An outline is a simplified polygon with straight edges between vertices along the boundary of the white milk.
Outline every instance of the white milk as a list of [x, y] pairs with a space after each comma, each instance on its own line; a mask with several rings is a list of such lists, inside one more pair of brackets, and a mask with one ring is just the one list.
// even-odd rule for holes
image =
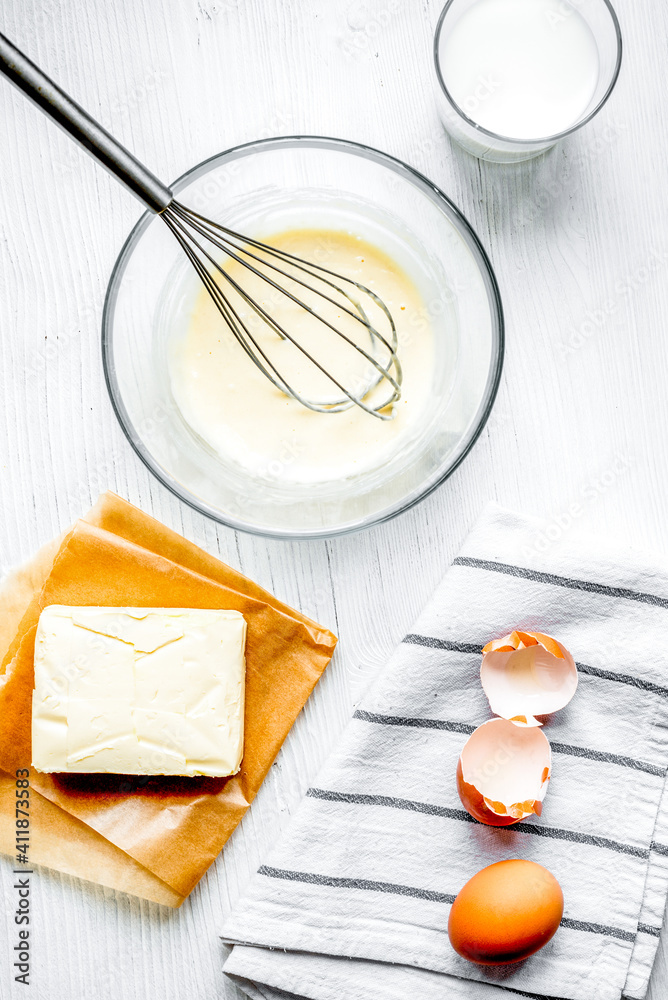
[[446, 21], [441, 37], [439, 57], [443, 80], [453, 99], [471, 120], [496, 134], [515, 139], [534, 140], [558, 134], [575, 124], [587, 108], [596, 89], [599, 71], [599, 54], [592, 31], [578, 11], [564, 0], [479, 0], [449, 28]]

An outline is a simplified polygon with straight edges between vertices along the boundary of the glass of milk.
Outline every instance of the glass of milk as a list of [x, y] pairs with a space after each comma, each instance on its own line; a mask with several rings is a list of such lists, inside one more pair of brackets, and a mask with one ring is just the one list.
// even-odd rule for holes
[[498, 162], [517, 162], [535, 157], [590, 120], [603, 107], [616, 83], [621, 64], [622, 44], [618, 20], [609, 0], [448, 0], [437, 23], [434, 48], [440, 114], [447, 131], [469, 152], [482, 159]]

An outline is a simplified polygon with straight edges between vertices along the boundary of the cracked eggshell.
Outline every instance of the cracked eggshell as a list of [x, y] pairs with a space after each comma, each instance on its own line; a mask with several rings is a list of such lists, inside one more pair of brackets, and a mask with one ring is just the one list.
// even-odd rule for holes
[[514, 631], [501, 639], [492, 641], [484, 647], [481, 669], [481, 683], [493, 712], [503, 718], [529, 726], [541, 726], [535, 716], [548, 715], [565, 707], [574, 696], [578, 683], [578, 674], [573, 657], [563, 645], [550, 636], [537, 632]]
[[540, 728], [519, 726], [505, 719], [497, 718], [484, 723], [470, 736], [461, 753], [457, 769], [457, 788], [462, 803], [469, 814], [481, 822], [493, 826], [507, 826], [534, 814], [540, 815], [551, 772], [551, 752], [549, 742]]

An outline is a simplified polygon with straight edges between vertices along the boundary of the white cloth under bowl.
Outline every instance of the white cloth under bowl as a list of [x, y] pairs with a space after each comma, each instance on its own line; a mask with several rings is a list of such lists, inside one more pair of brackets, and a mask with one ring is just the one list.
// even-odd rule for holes
[[[235, 944], [224, 969], [253, 1000], [297, 997], [312, 1000], [504, 1000], [517, 996], [604, 1000], [644, 997], [658, 943], [668, 887], [668, 655], [668, 569], [640, 555], [586, 544], [567, 531], [552, 543], [540, 523], [495, 507], [487, 508], [426, 609], [373, 684], [271, 858], [261, 868], [223, 930], [223, 940]], [[580, 685], [573, 701], [544, 725], [553, 750], [553, 774], [542, 814], [509, 829], [490, 828], [472, 821], [459, 802], [455, 781], [457, 759], [469, 732], [492, 716], [478, 677], [483, 644], [516, 628], [543, 631], [556, 637], [575, 655]], [[529, 858], [552, 870], [565, 892], [563, 924], [547, 947], [521, 964], [494, 969], [469, 964], [452, 950], [446, 932], [451, 902], [467, 880], [482, 867], [506, 858]]]

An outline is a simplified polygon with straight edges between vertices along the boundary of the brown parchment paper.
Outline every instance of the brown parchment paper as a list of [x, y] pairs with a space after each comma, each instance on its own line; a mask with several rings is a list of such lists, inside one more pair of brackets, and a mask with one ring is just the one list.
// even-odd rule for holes
[[150, 778], [121, 775], [51, 775], [30, 771], [34, 802], [30, 856], [32, 861], [177, 907], [206, 871], [249, 807], [295, 719], [332, 656], [336, 640], [332, 633], [291, 609], [229, 567], [111, 493], [104, 494], [90, 513], [53, 545], [45, 547], [27, 568], [8, 582], [0, 596], [0, 613], [7, 612], [0, 629], [0, 770], [0, 850], [12, 855], [13, 829], [4, 822], [6, 799], [12, 796], [15, 769], [31, 766], [30, 736], [34, 638], [40, 611], [48, 604], [118, 606], [226, 608], [240, 611], [248, 622], [244, 756], [240, 773], [232, 778]]
[[[89, 827], [43, 797], [33, 789], [31, 793], [31, 837], [30, 866], [41, 865], [166, 905], [174, 907], [180, 906], [184, 898], [146, 869]], [[0, 772], [0, 853], [11, 855], [15, 854], [15, 777]]]

